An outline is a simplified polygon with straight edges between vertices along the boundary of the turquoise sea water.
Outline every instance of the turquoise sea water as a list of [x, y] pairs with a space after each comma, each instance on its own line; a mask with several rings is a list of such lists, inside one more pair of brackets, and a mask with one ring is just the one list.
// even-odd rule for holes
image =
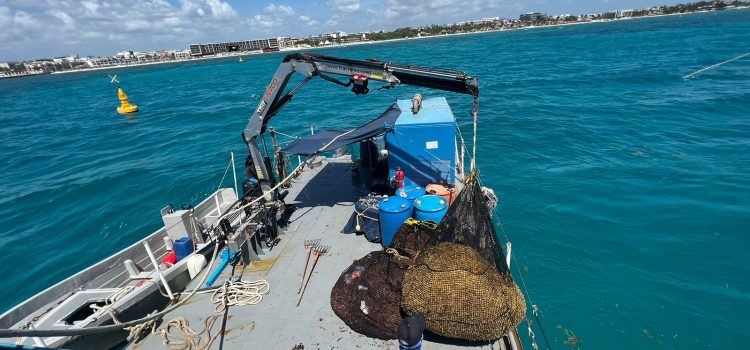
[[[750, 337], [750, 269], [748, 262], [750, 235], [750, 59], [736, 61], [687, 80], [680, 78], [693, 71], [750, 51], [750, 9], [711, 13], [431, 39], [332, 49], [319, 52], [357, 58], [371, 58], [465, 70], [480, 77], [481, 98], [478, 163], [484, 182], [501, 196], [500, 214], [533, 302], [540, 307], [543, 325], [553, 349], [567, 349], [565, 328], [579, 337], [581, 349], [725, 349], [745, 347]], [[142, 238], [160, 226], [159, 210], [165, 203], [195, 203], [216, 188], [227, 165], [231, 148], [245, 154], [240, 134], [281, 59], [282, 53], [249, 57], [243, 64], [225, 59], [0, 81], [0, 267], [4, 287], [0, 289], [0, 310], [5, 310], [39, 291]], [[320, 79], [309, 84], [271, 124], [289, 134], [304, 134], [312, 123], [321, 129], [354, 126], [384, 110], [395, 97], [410, 97], [418, 89], [406, 87], [359, 97]], [[115, 73], [141, 112], [130, 118], [114, 113], [118, 100], [107, 75]], [[470, 97], [447, 94], [464, 132], [470, 131]]]

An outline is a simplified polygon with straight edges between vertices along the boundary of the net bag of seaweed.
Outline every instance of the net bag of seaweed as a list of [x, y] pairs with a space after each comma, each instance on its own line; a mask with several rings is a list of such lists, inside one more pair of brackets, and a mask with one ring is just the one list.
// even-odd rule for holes
[[403, 225], [396, 234], [393, 241], [393, 248], [383, 251], [372, 252], [360, 259], [354, 261], [342, 274], [332, 289], [331, 294], [331, 306], [335, 314], [345, 322], [352, 330], [369, 337], [383, 339], [395, 339], [403, 316], [400, 308], [402, 292], [401, 288], [405, 272], [415, 257], [428, 241], [432, 228], [421, 224]]
[[442, 336], [475, 341], [497, 340], [515, 328], [525, 317], [526, 309], [525, 300], [520, 290], [514, 282], [502, 254], [486, 199], [476, 178], [472, 175], [424, 248], [405, 274], [402, 289], [402, 306], [407, 315], [420, 314], [425, 317], [428, 331]]

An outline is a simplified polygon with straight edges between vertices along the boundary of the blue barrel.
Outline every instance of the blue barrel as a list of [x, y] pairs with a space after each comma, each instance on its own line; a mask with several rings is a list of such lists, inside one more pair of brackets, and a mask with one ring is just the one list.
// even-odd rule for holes
[[415, 200], [420, 197], [426, 194], [425, 188], [415, 184], [411, 184], [413, 185], [408, 185], [401, 188], [396, 191], [395, 195], [404, 198], [408, 199], [410, 202], [410, 206], [413, 207]]
[[176, 260], [179, 261], [191, 254], [194, 250], [193, 240], [187, 237], [183, 237], [173, 242], [173, 251], [175, 254]]
[[391, 196], [384, 199], [379, 202], [379, 220], [381, 235], [381, 242], [384, 247], [389, 247], [397, 231], [411, 215], [411, 208], [409, 200], [398, 196]]
[[414, 217], [420, 221], [432, 221], [438, 223], [442, 220], [448, 209], [448, 202], [442, 197], [435, 195], [424, 195], [415, 200]]

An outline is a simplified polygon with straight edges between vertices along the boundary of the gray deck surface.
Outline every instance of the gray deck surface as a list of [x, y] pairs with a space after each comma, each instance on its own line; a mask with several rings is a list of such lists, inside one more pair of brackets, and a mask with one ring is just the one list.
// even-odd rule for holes
[[[241, 274], [244, 281], [267, 280], [271, 289], [259, 305], [230, 307], [223, 349], [291, 349], [298, 344], [303, 344], [305, 349], [398, 349], [397, 340], [385, 341], [368, 338], [353, 331], [333, 313], [330, 304], [330, 290], [341, 274], [353, 261], [362, 257], [371, 251], [383, 249], [379, 244], [371, 244], [362, 236], [340, 233], [353, 212], [353, 201], [361, 195], [360, 189], [352, 185], [349, 158], [326, 162], [314, 169], [306, 168], [301, 177], [294, 181], [286, 203], [295, 203], [298, 209], [291, 218], [291, 227], [281, 235], [281, 242], [257, 262], [245, 267], [238, 265], [235, 274]], [[321, 238], [321, 244], [331, 246], [330, 252], [320, 258], [300, 306], [296, 307], [297, 291], [307, 254], [303, 245], [305, 240]], [[171, 319], [178, 316], [186, 317], [194, 329], [200, 331], [203, 326], [203, 319], [212, 314], [214, 306], [210, 301], [210, 294], [198, 294], [184, 306], [166, 316], [162, 327]], [[138, 344], [131, 345], [127, 349], [165, 349], [161, 337], [152, 335]], [[440, 349], [467, 348], [466, 344], [450, 344], [425, 341], [423, 349]], [[219, 285], [230, 277], [231, 267], [228, 267], [214, 285]], [[474, 348], [499, 349], [499, 343], [493, 345], [479, 345]], [[217, 332], [220, 327], [220, 319], [215, 325], [213, 331]], [[219, 349], [218, 338], [211, 348]]]

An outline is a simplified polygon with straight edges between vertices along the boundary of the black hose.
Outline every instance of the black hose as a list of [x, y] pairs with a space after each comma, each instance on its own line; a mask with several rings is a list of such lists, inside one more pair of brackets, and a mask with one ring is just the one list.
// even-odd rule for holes
[[[227, 320], [228, 320], [228, 312], [229, 306], [227, 298], [228, 293], [224, 293], [223, 296], [225, 305], [224, 309], [224, 313], [221, 327], [220, 332], [220, 337], [219, 350], [223, 350], [224, 339]], [[230, 276], [230, 280], [234, 275], [236, 264], [235, 262], [232, 266], [232, 270]], [[240, 253], [243, 251], [240, 249]]]

